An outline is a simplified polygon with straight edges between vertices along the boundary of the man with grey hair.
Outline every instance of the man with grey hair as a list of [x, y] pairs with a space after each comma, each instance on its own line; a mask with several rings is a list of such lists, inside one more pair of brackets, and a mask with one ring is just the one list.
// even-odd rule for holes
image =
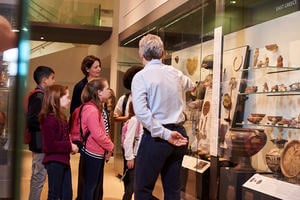
[[164, 54], [164, 46], [161, 38], [155, 35], [149, 34], [141, 39], [139, 43], [139, 54], [145, 66], [146, 67], [135, 75], [132, 82], [132, 99], [136, 116], [142, 122], [144, 129], [144, 133], [141, 140], [139, 150], [136, 158], [135, 191], [135, 200], [148, 200], [152, 199], [152, 193], [157, 179], [160, 173], [162, 180], [165, 200], [180, 200], [180, 173], [183, 157], [186, 152], [188, 140], [186, 132], [183, 126], [185, 120], [185, 116], [183, 112], [185, 104], [183, 98], [185, 92], [194, 88], [192, 80], [186, 76], [180, 71], [171, 66], [166, 65], [161, 62]]

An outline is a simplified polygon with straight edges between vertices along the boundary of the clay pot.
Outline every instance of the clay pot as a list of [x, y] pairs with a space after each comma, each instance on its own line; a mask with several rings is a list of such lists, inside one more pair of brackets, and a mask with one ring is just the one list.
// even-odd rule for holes
[[266, 161], [267, 165], [272, 172], [273, 172], [275, 176], [281, 176], [280, 159], [282, 153], [284, 149], [284, 146], [287, 141], [288, 140], [282, 139], [271, 139], [272, 142], [276, 147], [272, 149], [267, 153], [265, 157], [266, 157]]
[[267, 139], [267, 137], [263, 129], [259, 129], [239, 128], [231, 128], [229, 132], [231, 138], [232, 146], [232, 153], [231, 151], [233, 158], [234, 156], [238, 157], [238, 164], [235, 168], [236, 170], [245, 171], [254, 171], [256, 170], [252, 167], [250, 157], [254, 155], [262, 149], [266, 143]]

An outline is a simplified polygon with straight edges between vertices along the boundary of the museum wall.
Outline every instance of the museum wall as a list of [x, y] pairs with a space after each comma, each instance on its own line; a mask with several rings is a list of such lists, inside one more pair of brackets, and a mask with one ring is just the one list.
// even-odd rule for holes
[[99, 57], [102, 63], [102, 70], [101, 75], [109, 80], [110, 80], [110, 57], [111, 56], [107, 55], [103, 58], [100, 50], [97, 54], [97, 51], [91, 51], [89, 45], [84, 46], [79, 46], [60, 51], [31, 59], [29, 65], [27, 81], [27, 91], [30, 91], [35, 88], [36, 84], [32, 78], [33, 72], [37, 66], [42, 65], [49, 66], [53, 68], [55, 72], [55, 79], [57, 84], [67, 85], [70, 90], [70, 96], [72, 96], [73, 88], [75, 84], [83, 78], [83, 75], [80, 68], [82, 60], [86, 55], [93, 54]]

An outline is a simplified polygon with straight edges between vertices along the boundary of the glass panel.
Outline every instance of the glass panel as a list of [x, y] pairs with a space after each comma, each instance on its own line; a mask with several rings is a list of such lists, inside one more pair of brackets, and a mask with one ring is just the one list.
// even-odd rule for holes
[[[22, 79], [22, 76], [26, 75], [27, 67], [26, 65], [28, 60], [29, 48], [24, 48], [24, 38], [24, 32], [28, 34], [28, 26], [26, 26], [26, 14], [23, 10], [24, 7], [20, 6], [18, 1], [5, 1], [1, 3], [0, 15], [6, 18], [11, 27], [5, 28], [1, 27], [0, 31], [3, 32], [7, 31], [6, 34], [12, 34], [15, 36], [6, 38], [1, 33], [1, 39], [0, 46], [9, 43], [12, 39], [13, 41], [12, 45], [0, 52], [0, 183], [1, 181], [0, 196], [1, 199], [19, 199], [19, 192], [21, 157], [21, 149], [23, 141], [23, 136], [22, 134], [24, 129], [23, 122], [23, 98], [22, 93], [24, 90], [25, 83]], [[20, 12], [24, 15], [19, 18]], [[17, 37], [22, 39], [17, 41]], [[20, 22], [19, 19], [23, 19]]]
[[278, 1], [266, 0], [239, 1], [237, 0], [227, 0], [224, 5], [223, 26], [224, 34], [227, 34], [233, 32], [252, 26], [274, 19], [288, 14], [299, 10], [299, 6], [297, 5], [297, 1], [291, 0]]
[[[297, 22], [300, 18], [299, 1], [290, 0], [278, 1], [264, 0], [266, 1], [226, 1], [224, 8], [224, 16], [222, 24], [224, 29], [222, 84], [221, 119], [221, 130], [219, 136], [224, 138], [220, 145], [220, 156], [238, 164], [236, 169], [248, 171], [255, 170], [270, 172], [286, 181], [299, 184], [299, 179], [280, 170], [285, 167], [289, 168], [292, 162], [280, 164], [280, 154], [283, 150], [285, 143], [299, 140], [299, 108], [299, 92], [299, 70], [300, 64], [299, 53], [300, 30]], [[298, 158], [295, 153], [293, 158]], [[275, 151], [279, 153], [275, 155]]]
[[[270, 141], [265, 145], [266, 140], [271, 138], [276, 139], [294, 140], [300, 138], [299, 131], [299, 110], [294, 109], [300, 107], [298, 98], [299, 86], [298, 82], [300, 61], [297, 55], [299, 51], [299, 34], [297, 22], [299, 18], [299, 1], [293, 0], [276, 1], [268, 0], [236, 1], [230, 0], [219, 0], [215, 1], [202, 1], [195, 7], [191, 8], [182, 15], [168, 13], [168, 17], [164, 17], [146, 26], [132, 35], [120, 42], [122, 49], [133, 49], [138, 47], [138, 40], [147, 33], [159, 34], [162, 38], [167, 52], [164, 62], [173, 65], [198, 83], [196, 90], [186, 96], [187, 104], [186, 109], [187, 119], [185, 126], [190, 137], [189, 150], [189, 155], [196, 159], [196, 163], [200, 163], [201, 159], [208, 159], [210, 153], [211, 139], [217, 140], [217, 153], [223, 166], [232, 166], [238, 164], [244, 170], [251, 170], [255, 169], [269, 171], [265, 161], [265, 155], [272, 145]], [[216, 80], [221, 84], [219, 101], [220, 113], [211, 113], [212, 102], [216, 97], [212, 92], [211, 86], [212, 82], [212, 75], [217, 70], [212, 67], [221, 67], [220, 80]], [[215, 41], [214, 32], [216, 27], [221, 27], [223, 39], [218, 48], [222, 49], [221, 66], [213, 66]], [[244, 145], [237, 146], [238, 141], [233, 141], [229, 139], [237, 132], [242, 132], [250, 137], [255, 136], [250, 146]], [[201, 191], [194, 191], [193, 180], [188, 179], [184, 188], [186, 198], [190, 193], [194, 197], [201, 198]], [[127, 61], [128, 56], [122, 50], [119, 54], [120, 64], [119, 69], [124, 71], [124, 64], [139, 62], [138, 57]], [[256, 114], [263, 117], [259, 123], [248, 119], [250, 115], [255, 120]], [[215, 139], [209, 134], [218, 128], [218, 134]], [[210, 124], [211, 117], [217, 117], [219, 121], [214, 124]], [[195, 174], [197, 181], [202, 181], [203, 175]], [[219, 163], [214, 166], [216, 172], [220, 170]], [[202, 173], [201, 169], [194, 166], [193, 170]], [[253, 129], [257, 130], [254, 135]], [[215, 194], [219, 193], [216, 188]], [[244, 159], [244, 163], [239, 162]]]
[[[189, 138], [189, 149], [188, 156], [184, 162], [191, 169], [183, 168], [183, 179], [182, 188], [185, 198], [192, 199], [197, 198], [208, 197], [208, 175], [210, 163], [207, 160], [209, 156], [210, 144], [208, 134], [210, 120], [209, 103], [212, 97], [211, 93], [213, 60], [213, 46], [214, 32], [216, 17], [216, 5], [215, 1], [203, 2], [205, 2], [198, 7], [187, 10], [180, 16], [176, 13], [171, 17], [160, 19], [159, 22], [150, 25], [142, 29], [136, 34], [121, 42], [122, 47], [119, 50], [119, 71], [123, 73], [133, 64], [141, 62], [138, 56], [138, 42], [143, 35], [150, 33], [159, 35], [162, 39], [164, 43], [166, 52], [163, 62], [172, 66], [180, 70], [194, 81], [199, 84], [195, 91], [186, 93], [186, 107], [185, 112], [187, 120], [184, 125], [187, 131]], [[189, 179], [196, 177], [201, 181], [207, 182], [203, 186], [203, 194], [196, 188], [195, 183]], [[205, 104], [205, 115], [202, 112], [204, 102], [209, 102]], [[123, 88], [121, 82], [118, 87]], [[130, 51], [132, 56], [127, 56]], [[117, 171], [122, 172], [119, 168]], [[121, 91], [119, 88], [117, 91]]]
[[43, 0], [29, 0], [29, 20], [37, 22], [46, 22], [63, 24], [86, 25], [112, 27], [112, 21], [113, 11], [112, 9], [113, 1], [103, 0], [76, 1], [74, 0], [67, 1], [55, 0], [51, 1]]

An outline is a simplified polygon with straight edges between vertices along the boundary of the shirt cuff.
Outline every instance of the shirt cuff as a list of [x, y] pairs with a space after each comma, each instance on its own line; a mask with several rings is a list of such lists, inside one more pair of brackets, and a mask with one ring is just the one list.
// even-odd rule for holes
[[166, 140], [168, 140], [171, 136], [171, 131], [168, 129], [164, 128], [165, 130], [163, 135], [163, 139]]

